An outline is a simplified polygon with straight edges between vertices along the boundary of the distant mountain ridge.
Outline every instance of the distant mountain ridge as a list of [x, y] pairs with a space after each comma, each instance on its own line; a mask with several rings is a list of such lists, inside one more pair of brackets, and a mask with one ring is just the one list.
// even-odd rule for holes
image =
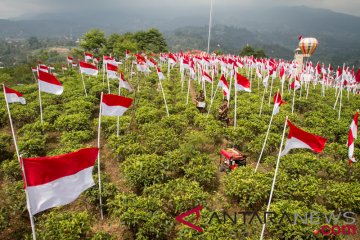
[[[353, 16], [322, 9], [316, 9], [302, 6], [296, 7], [248, 8], [230, 8], [228, 5], [214, 8], [213, 20], [214, 26], [212, 33], [212, 50], [216, 49], [219, 44], [222, 51], [237, 51], [247, 43], [264, 48], [270, 56], [291, 58], [294, 50], [297, 46], [299, 35], [316, 37], [319, 41], [319, 47], [314, 56], [314, 60], [319, 59], [326, 62], [340, 63], [345, 61], [350, 64], [359, 64], [360, 58], [360, 17]], [[75, 39], [79, 37], [91, 28], [100, 28], [107, 33], [144, 30], [154, 26], [164, 32], [172, 49], [185, 49], [191, 47], [206, 49], [208, 16], [207, 10], [193, 10], [186, 16], [153, 13], [150, 11], [143, 14], [138, 13], [114, 12], [103, 13], [99, 12], [95, 13], [88, 12], [75, 14], [61, 13], [54, 15], [39, 15], [30, 19], [12, 20], [0, 20], [0, 38], [27, 38], [31, 36], [58, 38], [70, 38]]]

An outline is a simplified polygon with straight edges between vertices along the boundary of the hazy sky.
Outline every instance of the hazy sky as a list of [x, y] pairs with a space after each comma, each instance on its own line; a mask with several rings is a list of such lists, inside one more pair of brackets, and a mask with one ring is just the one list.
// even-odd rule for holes
[[[199, 8], [202, 7], [206, 10], [209, 9], [210, 0], [126, 0], [0, 0], [0, 19], [13, 18], [60, 11], [88, 11], [103, 10], [101, 11], [111, 10], [115, 11], [120, 10], [145, 9], [143, 11], [157, 9], [160, 11], [176, 11], [180, 9], [183, 14], [181, 15], [186, 15], [185, 9]], [[234, 7], [254, 7], [261, 6], [265, 7], [274, 6], [291, 6], [302, 5], [310, 7], [329, 9], [338, 12], [346, 13], [360, 17], [360, 0], [275, 0], [213, 0], [215, 7], [220, 5], [233, 8]]]

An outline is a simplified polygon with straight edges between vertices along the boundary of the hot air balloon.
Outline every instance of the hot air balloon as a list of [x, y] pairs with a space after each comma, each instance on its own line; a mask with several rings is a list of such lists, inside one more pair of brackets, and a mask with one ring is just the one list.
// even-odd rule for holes
[[302, 38], [299, 43], [299, 46], [304, 56], [305, 57], [309, 57], [313, 54], [316, 49], [318, 45], [318, 40], [314, 38]]

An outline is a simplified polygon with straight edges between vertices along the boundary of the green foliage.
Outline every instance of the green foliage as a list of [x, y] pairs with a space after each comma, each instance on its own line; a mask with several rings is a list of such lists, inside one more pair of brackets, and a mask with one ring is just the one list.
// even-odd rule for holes
[[159, 30], [152, 28], [147, 31], [140, 31], [136, 33], [135, 32], [134, 38], [137, 42], [138, 46], [140, 50], [145, 50], [151, 52], [159, 53], [160, 52], [166, 52], [167, 50], [167, 45], [165, 39], [162, 35]]
[[253, 56], [257, 58], [265, 58], [266, 56], [266, 55], [263, 49], [255, 49], [250, 45], [247, 44], [247, 45], [243, 47], [243, 48], [240, 52], [240, 56]]
[[81, 239], [85, 239], [88, 235], [91, 229], [91, 218], [88, 213], [84, 212], [76, 212], [72, 213], [66, 212], [52, 211], [48, 214], [44, 215], [37, 226], [37, 234], [40, 239], [46, 239], [55, 240]]
[[269, 196], [271, 186], [272, 178], [267, 174], [260, 173], [258, 172], [254, 173], [254, 168], [247, 166], [245, 167], [239, 167], [234, 171], [233, 171], [224, 178], [225, 184], [225, 194], [233, 198], [238, 202], [241, 207], [256, 209], [262, 206], [267, 200]]
[[86, 114], [82, 113], [74, 113], [76, 114], [63, 115], [59, 116], [55, 122], [54, 125], [57, 130], [62, 131], [76, 131], [89, 130], [91, 129], [88, 116]]
[[89, 31], [81, 38], [80, 45], [82, 47], [87, 51], [91, 51], [97, 53], [99, 52], [100, 48], [101, 48], [105, 45], [106, 41], [105, 35], [104, 32], [98, 29], [93, 29]]

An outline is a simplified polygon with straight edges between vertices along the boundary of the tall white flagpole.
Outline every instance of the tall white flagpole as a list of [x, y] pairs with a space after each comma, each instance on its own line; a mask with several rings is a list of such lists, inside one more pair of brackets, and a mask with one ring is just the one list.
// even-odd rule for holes
[[10, 123], [12, 134], [15, 148], [17, 157], [19, 162], [20, 162], [19, 150], [18, 149], [15, 133], [12, 121], [11, 114], [9, 106], [6, 95], [5, 89], [5, 85], [3, 83], [3, 89], [6, 105], [8, 113], [8, 115]]
[[262, 148], [260, 155], [258, 159], [257, 164], [255, 169], [255, 173], [256, 172], [258, 168], [264, 151], [268, 137], [270, 130], [274, 114], [275, 104], [276, 103], [278, 98], [279, 90], [277, 92], [276, 98], [274, 104], [273, 110], [270, 120], [266, 134], [264, 142]]
[[295, 100], [296, 86], [296, 78], [295, 76], [294, 83], [294, 89], [293, 93], [292, 108], [292, 115], [294, 112], [294, 104]]
[[269, 98], [268, 106], [270, 107], [272, 92], [274, 79], [271, 75], [272, 82], [271, 80], [271, 84]]
[[[284, 128], [282, 136], [282, 138], [280, 146], [277, 160], [276, 167], [272, 184], [270, 195], [267, 207], [266, 212], [269, 212], [272, 199], [274, 189], [276, 180], [277, 172], [278, 172], [279, 164], [281, 156], [282, 148], [287, 124], [288, 116], [286, 116]], [[260, 235], [260, 240], [264, 239], [263, 238], [264, 233], [266, 224], [266, 217], [265, 215], [264, 223], [262, 228], [261, 237]]]
[[29, 214], [31, 226], [32, 232], [33, 240], [36, 240], [36, 236], [35, 225], [33, 215], [31, 211], [31, 208], [29, 200], [29, 196], [27, 190], [27, 186], [26, 175], [23, 163], [23, 161], [19, 161], [21, 162], [21, 166], [23, 174], [23, 176], [25, 187], [25, 191], [26, 197], [27, 207]]
[[259, 116], [261, 116], [262, 112], [263, 104], [266, 91], [267, 87], [268, 86], [264, 87], [262, 99], [260, 109]]
[[237, 96], [236, 81], [234, 76], [234, 81], [235, 97], [235, 107], [234, 112], [235, 110], [234, 115], [234, 130], [236, 129], [236, 125], [237, 111]]
[[210, 0], [210, 13], [209, 22], [209, 26], [208, 41], [207, 52], [209, 55], [210, 47], [210, 42], [211, 32], [212, 18], [213, 4], [213, 0]]
[[84, 79], [83, 74], [84, 73], [81, 73], [82, 81], [84, 89], [85, 95], [88, 96], [87, 93]]
[[98, 127], [98, 150], [98, 176], [99, 192], [100, 210], [101, 218], [103, 221], [103, 216], [102, 199], [102, 191], [101, 182], [100, 165], [100, 140], [101, 124], [102, 108], [103, 92], [101, 92], [100, 106], [99, 111], [99, 117], [98, 122], [99, 120]]

